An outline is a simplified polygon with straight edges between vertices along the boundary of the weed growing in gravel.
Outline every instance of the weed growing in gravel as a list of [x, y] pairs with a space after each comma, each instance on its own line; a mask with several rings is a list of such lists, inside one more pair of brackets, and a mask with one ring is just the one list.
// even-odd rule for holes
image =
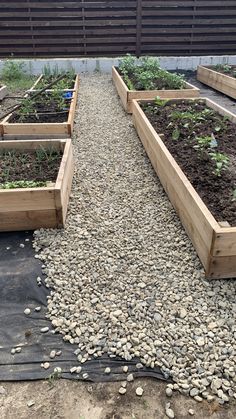
[[185, 82], [183, 76], [174, 73], [170, 73], [165, 70], [160, 68], [159, 62], [156, 58], [150, 57], [143, 57], [138, 60], [134, 57], [130, 55], [128, 55], [122, 59], [119, 64], [119, 69], [125, 82], [130, 90], [143, 90], [166, 89], [181, 89], [185, 87]]
[[25, 63], [22, 61], [6, 60], [4, 64], [3, 68], [0, 74], [1, 83], [2, 83], [6, 84], [9, 88], [13, 90], [18, 89], [16, 90], [20, 89], [24, 90], [27, 89], [31, 86], [34, 79], [34, 76], [30, 75], [27, 74], [26, 69]]

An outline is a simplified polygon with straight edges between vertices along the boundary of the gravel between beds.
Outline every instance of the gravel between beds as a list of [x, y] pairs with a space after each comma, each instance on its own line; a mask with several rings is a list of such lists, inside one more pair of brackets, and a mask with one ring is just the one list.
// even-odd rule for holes
[[109, 75], [82, 75], [77, 122], [78, 136], [74, 138], [74, 153], [77, 160], [66, 230], [41, 230], [35, 232], [35, 247], [46, 267], [47, 282], [53, 289], [48, 300], [48, 315], [57, 331], [63, 334], [65, 340], [78, 344], [78, 360], [84, 362], [88, 357], [99, 356], [104, 352], [124, 357], [124, 362], [135, 356], [140, 357], [142, 363], [151, 366], [161, 366], [164, 372], [172, 377], [176, 383], [173, 387], [200, 400], [202, 396], [210, 401], [215, 396], [221, 404], [236, 395], [235, 357], [236, 353], [236, 328], [234, 319], [236, 311], [235, 294], [236, 282], [232, 280], [205, 281], [203, 270], [194, 250], [148, 159], [132, 125], [131, 119], [123, 110]]

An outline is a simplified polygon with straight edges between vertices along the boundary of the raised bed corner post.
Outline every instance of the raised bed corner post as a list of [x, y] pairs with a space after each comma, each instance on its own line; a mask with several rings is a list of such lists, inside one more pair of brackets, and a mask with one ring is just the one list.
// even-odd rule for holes
[[142, 0], [137, 0], [136, 15], [136, 51], [135, 53], [138, 58], [140, 57], [142, 51], [141, 50], [141, 44], [142, 26]]

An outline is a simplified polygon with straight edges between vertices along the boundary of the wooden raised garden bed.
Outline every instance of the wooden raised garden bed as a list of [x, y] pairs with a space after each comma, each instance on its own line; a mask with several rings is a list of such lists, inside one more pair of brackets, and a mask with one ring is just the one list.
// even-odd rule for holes
[[113, 65], [112, 70], [112, 78], [125, 110], [129, 113], [132, 113], [132, 100], [141, 100], [146, 99], [151, 100], [158, 96], [161, 98], [185, 98], [198, 97], [200, 90], [194, 86], [187, 82], [185, 82], [185, 89], [175, 90], [145, 90], [139, 91], [133, 90], [129, 90], [116, 68]]
[[[157, 133], [142, 109], [140, 105], [149, 101], [133, 101], [133, 121], [139, 136], [157, 174], [188, 235], [192, 242], [205, 269], [206, 277], [213, 278], [223, 278], [236, 277], [236, 227], [232, 227], [224, 220], [217, 222], [173, 157], [162, 140], [164, 137], [162, 133]], [[236, 125], [236, 116], [205, 97], [205, 105], [215, 110], [221, 115], [226, 116]], [[177, 99], [173, 102], [181, 101]]]
[[[14, 118], [14, 112], [9, 115], [1, 121], [0, 126], [0, 132], [3, 140], [30, 139], [48, 139], [69, 138], [72, 136], [74, 121], [76, 107], [78, 95], [78, 91], [79, 79], [77, 75], [75, 85], [75, 90], [71, 90], [71, 98], [67, 99], [67, 103], [68, 111], [64, 113], [64, 117], [63, 122], [50, 122], [50, 109], [47, 118], [47, 122], [16, 122], [12, 121]], [[29, 92], [25, 97], [25, 99], [30, 98], [30, 92], [34, 93], [35, 83]], [[48, 95], [53, 94], [53, 90], [47, 92]]]
[[226, 74], [224, 74], [211, 68], [206, 67], [202, 66], [198, 66], [197, 71], [197, 79], [201, 82], [235, 99], [236, 99], [236, 78]]
[[[69, 87], [65, 89], [62, 90], [66, 91], [77, 91], [78, 93], [79, 85], [79, 74], [76, 74], [73, 82], [73, 86]], [[38, 86], [45, 76], [42, 73], [37, 79], [33, 85], [29, 90], [29, 92], [33, 92], [37, 90], [39, 90]], [[54, 88], [50, 89], [46, 90], [48, 91], [51, 91], [56, 89]]]
[[11, 141], [0, 142], [0, 153], [6, 150], [10, 152], [21, 151], [25, 154], [34, 150], [53, 150], [60, 151], [61, 155], [59, 162], [59, 169], [54, 183], [49, 180], [48, 186], [26, 188], [4, 189], [0, 188], [0, 231], [32, 230], [39, 228], [56, 228], [63, 227], [65, 222], [73, 174], [73, 160], [71, 139], [65, 140], [55, 140]]
[[7, 87], [5, 86], [0, 86], [0, 100], [4, 99], [4, 98], [8, 93]]

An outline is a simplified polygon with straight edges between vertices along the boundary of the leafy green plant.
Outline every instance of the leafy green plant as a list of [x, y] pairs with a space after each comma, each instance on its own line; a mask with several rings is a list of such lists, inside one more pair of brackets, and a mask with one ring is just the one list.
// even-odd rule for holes
[[180, 131], [177, 127], [173, 130], [172, 135], [172, 139], [174, 140], [178, 140], [180, 137]]
[[213, 66], [213, 68], [214, 70], [219, 71], [226, 73], [230, 73], [231, 71], [231, 66], [227, 64], [217, 64]]
[[178, 74], [172, 73], [160, 68], [159, 62], [156, 58], [150, 57], [143, 57], [138, 60], [134, 57], [129, 54], [120, 60], [119, 65], [119, 69], [125, 82], [130, 90], [135, 90], [174, 89], [179, 89], [184, 88], [185, 82], [183, 76]]
[[46, 186], [46, 182], [40, 181], [28, 181], [20, 180], [18, 181], [14, 181], [10, 182], [0, 183], [0, 189], [9, 189], [22, 188], [26, 188], [41, 187]]
[[25, 65], [25, 63], [20, 61], [16, 61], [7, 60], [4, 64], [1, 73], [1, 78], [2, 78], [7, 81], [19, 80], [20, 79], [26, 76]]
[[221, 176], [222, 172], [223, 171], [224, 171], [228, 168], [229, 164], [229, 159], [227, 155], [223, 153], [215, 152], [211, 152], [213, 153], [209, 153], [209, 155], [212, 161], [215, 162], [215, 168], [213, 172], [216, 176]]
[[156, 105], [160, 107], [164, 107], [169, 101], [168, 99], [162, 99], [158, 96], [157, 96], [154, 101], [155, 105]]
[[18, 109], [17, 113], [19, 116], [19, 121], [22, 122], [31, 114], [36, 113], [35, 109], [35, 105], [33, 100], [29, 97], [27, 97], [23, 99], [21, 103], [21, 107]]
[[217, 141], [214, 136], [206, 136], [202, 137], [196, 137], [197, 144], [192, 147], [201, 152], [201, 153], [210, 149], [216, 148], [218, 144]]

